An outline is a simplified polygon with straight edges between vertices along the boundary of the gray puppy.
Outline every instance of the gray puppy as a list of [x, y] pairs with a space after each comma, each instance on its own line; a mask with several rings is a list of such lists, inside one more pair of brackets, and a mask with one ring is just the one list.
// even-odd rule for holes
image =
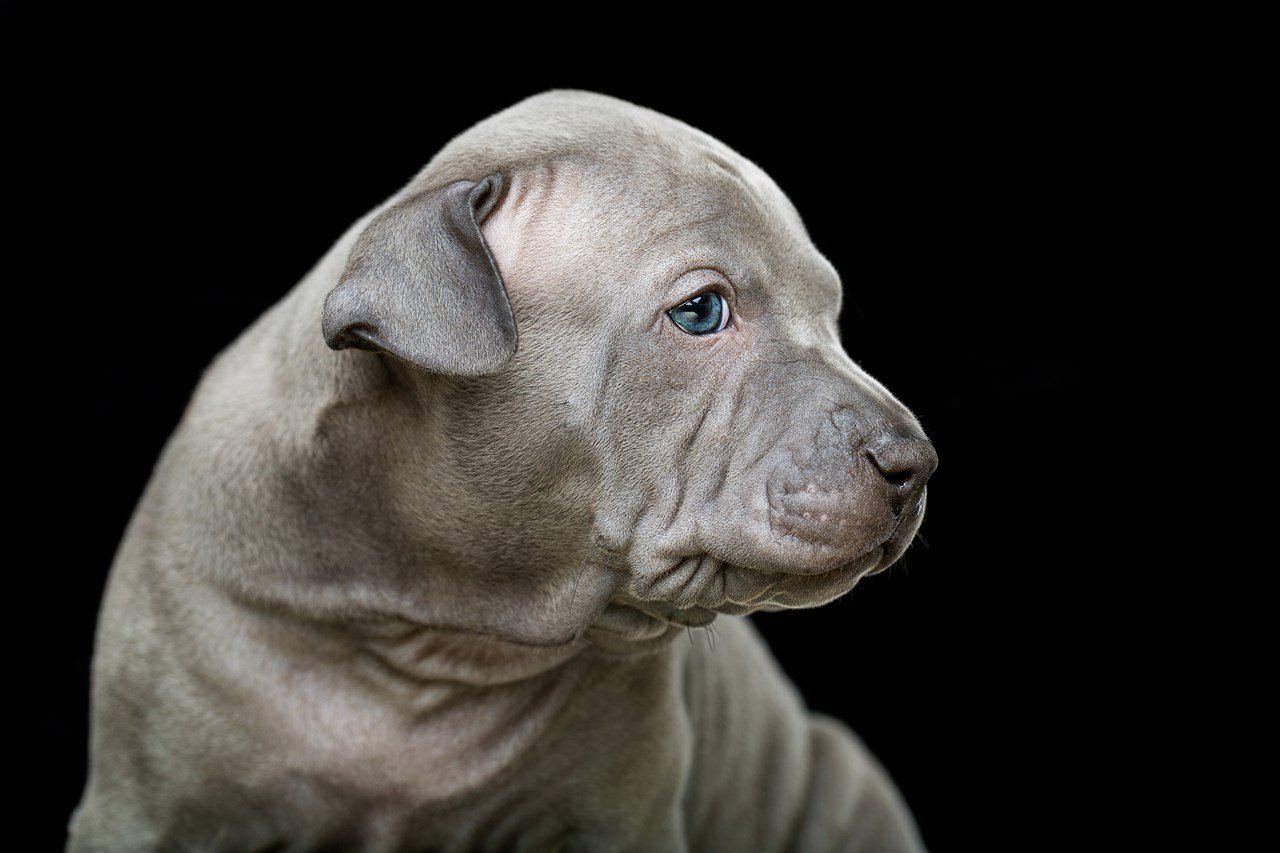
[[[103, 605], [95, 654], [90, 780], [71, 824], [70, 851], [879, 851], [922, 849], [912, 818], [883, 770], [843, 725], [809, 714], [744, 616], [758, 609], [820, 606], [899, 559], [920, 525], [935, 454], [912, 415], [844, 353], [837, 337], [841, 282], [780, 190], [760, 169], [708, 135], [655, 112], [593, 93], [558, 91], [528, 99], [457, 136], [394, 198], [352, 227], [309, 275], [214, 361], [165, 451], [120, 546]], [[683, 637], [715, 621], [715, 648]]]

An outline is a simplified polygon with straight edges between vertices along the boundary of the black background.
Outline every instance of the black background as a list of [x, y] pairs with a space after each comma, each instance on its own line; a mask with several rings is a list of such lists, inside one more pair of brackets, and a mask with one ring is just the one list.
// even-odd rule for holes
[[718, 137], [767, 170], [796, 203], [816, 243], [844, 276], [846, 349], [915, 412], [940, 453], [922, 537], [899, 566], [824, 609], [758, 617], [758, 623], [812, 707], [847, 720], [896, 777], [932, 849], [1018, 849], [1026, 828], [1064, 834], [1062, 778], [1088, 761], [1081, 725], [1099, 713], [1077, 638], [1098, 617], [1096, 598], [1086, 597], [1097, 453], [1090, 440], [1115, 280], [1098, 274], [1101, 257], [1119, 237], [1110, 211], [1096, 204], [1129, 113], [1123, 98], [1081, 75], [1081, 63], [1039, 62], [1037, 44], [993, 54], [898, 49], [867, 53], [829, 42], [803, 60], [780, 61], [753, 48], [768, 32], [709, 51], [690, 47], [527, 50], [516, 57], [493, 47], [491, 33], [446, 53], [425, 36], [418, 47], [382, 45], [399, 27], [320, 40], [298, 31], [261, 36], [254, 22], [60, 18], [19, 8], [5, 13], [9, 295], [11, 474], [22, 505], [11, 554], [30, 586], [13, 622], [39, 628], [20, 658], [37, 701], [31, 709], [33, 827], [54, 850], [84, 781], [89, 666], [96, 609], [111, 557], [154, 461], [206, 363], [253, 319], [297, 282], [349, 224], [397, 190], [455, 133], [526, 95], [556, 86], [594, 89], [666, 112]]

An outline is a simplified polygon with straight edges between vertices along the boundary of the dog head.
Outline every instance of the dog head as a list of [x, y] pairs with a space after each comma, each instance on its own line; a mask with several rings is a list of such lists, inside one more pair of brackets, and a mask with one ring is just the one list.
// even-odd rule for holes
[[839, 336], [841, 279], [811, 241], [794, 207], [766, 174], [722, 143], [680, 122], [612, 98], [581, 92], [553, 92], [526, 100], [458, 136], [362, 230], [324, 307], [323, 332], [330, 347], [379, 351], [418, 414], [386, 441], [398, 459], [393, 502], [453, 583], [470, 584], [500, 616], [468, 626], [553, 643], [591, 631], [640, 641], [665, 635], [678, 626], [708, 624], [716, 614], [824, 604], [901, 557], [921, 523], [935, 452], [909, 411], [844, 353]]

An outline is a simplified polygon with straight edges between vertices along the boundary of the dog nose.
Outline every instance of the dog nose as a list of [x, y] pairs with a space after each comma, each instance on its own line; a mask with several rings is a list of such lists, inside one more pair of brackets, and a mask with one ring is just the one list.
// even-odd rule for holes
[[890, 486], [890, 501], [896, 513], [919, 495], [938, 463], [938, 457], [932, 443], [926, 439], [893, 435], [884, 437], [866, 448], [865, 453], [867, 457]]

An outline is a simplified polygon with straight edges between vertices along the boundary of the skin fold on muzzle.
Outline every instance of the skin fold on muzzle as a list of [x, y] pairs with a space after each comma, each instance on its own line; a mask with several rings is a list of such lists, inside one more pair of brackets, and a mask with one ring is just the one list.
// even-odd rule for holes
[[[818, 607], [900, 560], [920, 528], [936, 453], [911, 412], [845, 354], [838, 334], [842, 283], [782, 191], [757, 167], [720, 142], [674, 119], [603, 95], [559, 90], [530, 98], [461, 133], [394, 197], [355, 224], [301, 282], [221, 354], [207, 372], [157, 466], [113, 563], [95, 644], [90, 776], [70, 829], [68, 850], [622, 851], [921, 851], [924, 843], [889, 776], [844, 725], [810, 714], [745, 617], [758, 609]], [[716, 648], [674, 640], [715, 622]]]

